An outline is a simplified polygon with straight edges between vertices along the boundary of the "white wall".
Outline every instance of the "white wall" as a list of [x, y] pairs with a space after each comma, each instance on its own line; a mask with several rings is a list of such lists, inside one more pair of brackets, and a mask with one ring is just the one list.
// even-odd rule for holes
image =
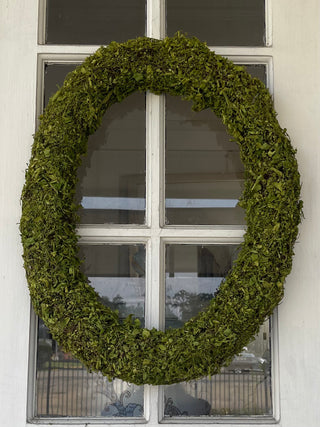
[[[302, 177], [305, 220], [301, 226], [299, 241], [297, 245], [293, 271], [287, 281], [285, 298], [279, 309], [279, 355], [280, 423], [281, 427], [316, 427], [320, 425], [320, 407], [319, 403], [320, 387], [320, 224], [320, 140], [319, 131], [320, 105], [320, 3], [316, 0], [273, 0], [273, 17], [274, 45], [269, 50], [274, 57], [274, 85], [275, 103], [281, 124], [287, 128], [294, 144], [298, 149], [298, 159]], [[20, 214], [20, 195], [24, 179], [24, 171], [29, 158], [35, 119], [35, 103], [37, 47], [37, 0], [1, 0], [0, 5], [0, 87], [1, 101], [0, 126], [1, 132], [0, 151], [0, 257], [1, 261], [0, 310], [0, 426], [21, 427], [26, 424], [26, 406], [29, 327], [29, 301], [21, 256], [21, 248], [18, 226]]]
[[320, 228], [319, 220], [320, 212], [320, 138], [319, 130], [320, 106], [320, 2], [314, 1], [295, 0], [282, 2], [274, 1], [273, 11], [274, 19], [274, 65], [275, 79], [274, 84], [275, 104], [281, 124], [288, 129], [293, 144], [298, 150], [297, 156], [302, 180], [302, 196], [304, 203], [304, 220], [300, 227], [299, 243], [296, 244], [293, 270], [287, 281], [284, 301], [279, 308], [279, 318], [281, 419], [284, 426], [293, 427], [314, 427], [320, 425], [320, 407], [319, 403], [320, 387], [319, 360], [320, 361]]
[[0, 181], [1, 185], [0, 196], [0, 279], [0, 340], [1, 344], [0, 359], [0, 425], [18, 427], [25, 425], [26, 415], [27, 367], [28, 361], [28, 332], [30, 307], [24, 272], [22, 267], [21, 248], [18, 226], [20, 215], [20, 196], [24, 178], [24, 173], [30, 152], [35, 119], [36, 32], [37, 26], [36, 18], [37, 0], [5, 0], [0, 2], [0, 51], [1, 55], [0, 76], [0, 94], [1, 100], [0, 127], [1, 131], [0, 148]]

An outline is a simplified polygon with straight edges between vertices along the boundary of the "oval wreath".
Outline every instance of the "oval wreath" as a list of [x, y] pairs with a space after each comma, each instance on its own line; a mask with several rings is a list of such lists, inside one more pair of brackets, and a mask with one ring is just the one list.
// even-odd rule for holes
[[[215, 374], [255, 336], [260, 326], [282, 299], [284, 279], [291, 270], [293, 250], [301, 215], [300, 182], [295, 153], [286, 134], [277, 121], [270, 95], [262, 83], [228, 60], [209, 51], [205, 44], [194, 38], [190, 39], [179, 35], [161, 41], [147, 38], [139, 38], [122, 44], [112, 43], [107, 47], [102, 47], [67, 77], [61, 89], [50, 99], [36, 134], [22, 196], [23, 211], [20, 225], [24, 250], [25, 268], [34, 309], [49, 328], [53, 336], [64, 349], [79, 359], [92, 371], [100, 371], [111, 379], [115, 377], [137, 384], [169, 384]], [[209, 108], [222, 120], [231, 135], [240, 144], [240, 155], [245, 167], [245, 188], [239, 204], [246, 210], [247, 230], [236, 263], [219, 288], [209, 307], [187, 322], [182, 328], [164, 331], [144, 329], [129, 317], [124, 323], [120, 322], [117, 314], [100, 302], [98, 296], [80, 270], [76, 231], [78, 206], [74, 202], [77, 169], [86, 150], [88, 136], [97, 130], [106, 109], [136, 91], [150, 91], [157, 94], [168, 93], [193, 101], [193, 110]]]

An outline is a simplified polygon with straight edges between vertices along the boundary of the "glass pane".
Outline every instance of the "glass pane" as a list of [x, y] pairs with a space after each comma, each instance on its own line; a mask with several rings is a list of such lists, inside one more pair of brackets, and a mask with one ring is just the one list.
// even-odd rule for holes
[[[127, 224], [143, 224], [145, 220], [145, 172], [146, 168], [145, 163], [145, 95], [141, 93], [134, 93], [119, 104], [115, 104], [107, 111], [97, 132], [89, 137], [87, 154], [84, 158], [78, 174], [79, 182], [76, 189], [76, 201], [83, 206], [79, 213], [81, 223], [91, 224], [104, 223]], [[44, 101], [46, 106], [49, 99], [56, 91], [58, 86], [62, 84], [66, 74], [74, 69], [75, 65], [58, 64], [46, 65], [45, 74], [45, 81]]]
[[236, 205], [241, 194], [244, 175], [244, 168], [239, 155], [239, 149], [236, 142], [231, 141], [221, 121], [209, 110], [195, 112], [191, 110], [192, 103], [183, 101], [179, 98], [167, 95], [166, 100], [166, 200], [166, 224], [244, 224], [244, 211]]
[[[164, 417], [189, 417], [206, 416], [215, 417], [228, 415], [233, 416], [248, 416], [252, 415], [267, 416], [272, 416], [271, 373], [271, 345], [270, 322], [268, 319], [261, 328], [259, 333], [254, 342], [244, 348], [241, 354], [235, 357], [230, 365], [222, 369], [220, 373], [212, 377], [164, 387]], [[166, 327], [179, 327], [199, 311], [205, 308], [213, 296], [221, 281], [231, 267], [237, 252], [237, 247], [233, 245], [167, 245], [166, 250]]]
[[46, 34], [46, 43], [51, 44], [80, 44], [107, 45], [112, 41], [123, 42], [129, 39], [145, 35], [145, 0], [90, 0], [90, 2], [86, 0], [47, 0], [47, 6], [46, 17], [47, 21]]
[[51, 96], [53, 96], [62, 85], [68, 73], [72, 72], [80, 63], [78, 64], [45, 64], [44, 77], [44, 106], [47, 106], [49, 100]]
[[76, 197], [83, 207], [80, 211], [80, 222], [89, 224], [98, 223], [141, 224], [145, 222], [145, 202], [146, 186], [145, 179], [146, 163], [145, 97], [144, 93], [135, 93], [118, 104], [113, 105], [106, 113], [99, 128], [96, 133], [89, 137], [87, 154], [84, 158], [78, 174], [79, 180], [77, 188]]
[[253, 77], [255, 77], [259, 79], [266, 85], [267, 85], [267, 72], [266, 65], [262, 64], [254, 64], [246, 65], [248, 64], [244, 65], [243, 65], [248, 73]]
[[265, 0], [260, 0], [167, 0], [167, 31], [169, 36], [173, 36], [177, 31], [181, 31], [191, 36], [195, 36], [213, 46], [261, 46], [265, 45]]
[[[130, 384], [117, 379], [110, 382], [100, 374], [89, 373], [83, 365], [70, 354], [64, 353], [59, 347], [41, 320], [39, 320], [38, 337], [37, 370], [36, 380], [37, 412], [36, 416], [41, 417], [142, 417], [144, 412], [143, 393], [143, 387]], [[124, 245], [118, 246], [103, 245], [99, 246], [81, 246], [80, 251], [81, 257], [85, 257], [84, 271], [89, 277], [91, 284], [100, 294], [102, 302], [115, 310], [119, 310], [119, 316], [123, 318], [132, 313], [144, 323], [144, 311], [145, 277], [144, 271], [145, 255], [145, 247], [141, 245]]]
[[[236, 142], [230, 141], [230, 137], [221, 121], [209, 110], [195, 112], [191, 110], [192, 103], [184, 101], [177, 97], [166, 95], [166, 224], [184, 224], [191, 225], [196, 224], [225, 225], [244, 224], [244, 211], [237, 204], [242, 191], [244, 175], [244, 168], [239, 156], [239, 148]], [[246, 67], [249, 72], [265, 81], [265, 65], [251, 65]]]
[[237, 255], [237, 245], [185, 245], [171, 244], [166, 246], [166, 328], [172, 327], [175, 328], [181, 327], [187, 320], [194, 316], [201, 310], [205, 308], [213, 297], [221, 282], [231, 268], [234, 261]]
[[123, 319], [132, 314], [141, 321], [142, 326], [144, 326], [144, 309], [145, 287], [145, 245], [104, 245], [80, 245], [79, 255], [81, 259], [85, 260], [83, 269], [92, 286], [99, 294], [103, 303], [114, 310], [118, 310], [120, 319]]

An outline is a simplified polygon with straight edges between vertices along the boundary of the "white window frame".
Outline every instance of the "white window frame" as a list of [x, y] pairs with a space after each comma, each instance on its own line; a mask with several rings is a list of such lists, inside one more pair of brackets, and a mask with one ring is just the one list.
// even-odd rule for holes
[[[125, 244], [142, 243], [146, 245], [146, 298], [145, 317], [146, 327], [162, 328], [164, 324], [164, 310], [165, 296], [164, 257], [166, 244], [236, 244], [242, 241], [245, 230], [243, 226], [165, 226], [164, 185], [164, 139], [165, 97], [148, 93], [146, 99], [146, 225], [105, 225], [79, 226], [80, 243], [86, 244], [121, 243]], [[147, 423], [151, 426], [176, 423], [183, 424], [192, 424], [197, 427], [205, 423], [214, 425], [222, 423], [226, 427], [238, 424], [262, 425], [278, 422], [280, 417], [279, 389], [278, 337], [277, 310], [272, 318], [272, 394], [273, 416], [228, 417], [214, 417], [201, 419], [194, 417], [163, 419], [164, 388], [145, 385], [144, 417], [140, 419], [126, 419], [60, 418], [34, 418], [35, 408], [36, 337], [36, 317], [32, 312], [30, 325], [30, 362], [28, 390], [28, 420], [42, 426], [69, 424], [78, 427], [90, 424], [108, 425], [113, 424], [128, 426], [128, 424]], [[37, 117], [43, 109], [44, 64], [70, 64], [82, 62], [86, 57], [96, 51], [97, 46], [79, 45], [45, 45], [45, 22], [46, 0], [39, 0], [39, 21], [37, 55], [38, 54]], [[267, 85], [273, 93], [272, 27], [271, 1], [266, 0], [266, 47], [211, 47], [209, 48], [239, 64], [262, 64], [266, 66]], [[146, 32], [147, 36], [162, 39], [165, 34], [165, 0], [147, 0], [147, 21]], [[158, 301], [157, 307], [152, 301]]]

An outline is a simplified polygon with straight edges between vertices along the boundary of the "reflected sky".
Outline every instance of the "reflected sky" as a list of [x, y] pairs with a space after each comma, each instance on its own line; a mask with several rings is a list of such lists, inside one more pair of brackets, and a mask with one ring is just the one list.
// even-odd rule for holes
[[[90, 209], [127, 210], [139, 210], [144, 211], [146, 206], [146, 202], [144, 198], [122, 197], [88, 197], [86, 196], [82, 198], [81, 204], [84, 209]], [[238, 199], [201, 199], [167, 198], [165, 202], [167, 208], [235, 208], [238, 203]]]

